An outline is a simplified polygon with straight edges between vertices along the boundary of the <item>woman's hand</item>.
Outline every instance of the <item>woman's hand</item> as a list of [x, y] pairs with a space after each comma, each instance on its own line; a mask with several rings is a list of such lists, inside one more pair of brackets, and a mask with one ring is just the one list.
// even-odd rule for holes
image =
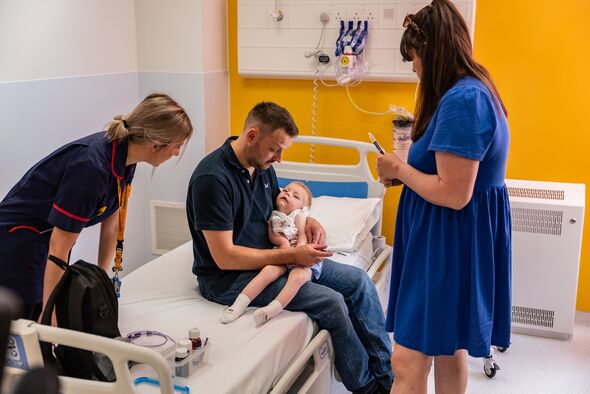
[[387, 179], [379, 178], [379, 182], [381, 183], [387, 188], [394, 186], [399, 186], [403, 184], [404, 183], [397, 179]]
[[377, 170], [379, 177], [380, 182], [387, 187], [392, 186], [398, 186], [402, 184], [402, 182], [398, 180], [399, 176], [399, 169], [402, 162], [398, 157], [391, 153], [386, 153], [377, 156], [377, 160], [376, 164]]

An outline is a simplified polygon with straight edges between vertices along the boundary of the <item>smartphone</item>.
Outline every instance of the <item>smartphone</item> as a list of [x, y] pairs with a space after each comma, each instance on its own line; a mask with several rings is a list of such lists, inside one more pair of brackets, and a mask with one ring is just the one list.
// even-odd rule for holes
[[375, 146], [379, 153], [383, 154], [385, 153], [383, 149], [374, 136], [370, 131], [368, 134], [369, 139]]

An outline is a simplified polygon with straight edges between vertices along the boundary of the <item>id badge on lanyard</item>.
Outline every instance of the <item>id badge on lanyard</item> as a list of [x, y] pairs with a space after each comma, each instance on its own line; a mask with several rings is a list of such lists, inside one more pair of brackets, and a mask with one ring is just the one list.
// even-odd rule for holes
[[118, 299], [120, 296], [121, 280], [118, 276], [119, 272], [122, 271], [122, 267], [124, 234], [126, 220], [127, 206], [128, 201], [131, 191], [131, 184], [125, 184], [122, 177], [117, 184], [118, 186], [119, 214], [119, 225], [116, 250], [113, 269], [114, 275], [111, 280], [117, 297]]

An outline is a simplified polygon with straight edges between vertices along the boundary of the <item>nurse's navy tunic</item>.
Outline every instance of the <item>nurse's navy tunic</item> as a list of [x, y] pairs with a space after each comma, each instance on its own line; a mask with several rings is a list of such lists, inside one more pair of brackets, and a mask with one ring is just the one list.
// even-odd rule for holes
[[388, 331], [393, 331], [396, 343], [431, 356], [452, 355], [459, 349], [467, 349], [470, 355], [476, 357], [488, 356], [490, 345], [508, 347], [510, 343], [511, 299], [511, 228], [509, 200], [505, 183], [505, 170], [509, 144], [509, 131], [505, 115], [486, 86], [474, 77], [463, 77], [444, 94], [425, 132], [410, 148], [408, 163], [425, 174], [437, 174], [435, 152], [446, 152], [480, 162], [472, 198], [467, 205], [459, 211], [430, 203], [407, 187], [403, 188], [399, 203], [395, 230], [391, 287], [386, 326]]
[[84, 228], [103, 221], [119, 208], [117, 184], [121, 178], [127, 184], [131, 182], [135, 171], [135, 165], [126, 166], [128, 144], [126, 140], [118, 142], [108, 142], [105, 132], [99, 132], [70, 143], [58, 149], [33, 166], [9, 192], [0, 203], [0, 286], [7, 287], [17, 293], [25, 306], [42, 302], [44, 273], [46, 264], [51, 230], [55, 227], [65, 231], [79, 233]]

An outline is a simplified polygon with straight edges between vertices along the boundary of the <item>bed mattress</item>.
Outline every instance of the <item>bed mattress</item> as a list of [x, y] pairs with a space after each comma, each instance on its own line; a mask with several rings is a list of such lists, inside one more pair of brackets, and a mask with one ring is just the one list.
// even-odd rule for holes
[[[187, 337], [189, 328], [198, 326], [202, 338], [209, 338], [204, 358], [187, 380], [192, 392], [215, 393], [266, 393], [275, 381], [311, 340], [315, 331], [314, 322], [303, 313], [284, 311], [265, 325], [256, 328], [252, 314], [255, 308], [249, 308], [244, 315], [235, 322], [226, 325], [219, 323], [224, 306], [213, 303], [203, 298], [198, 290], [196, 278], [191, 271], [193, 258], [192, 243], [189, 242], [141, 267], [124, 278], [121, 291], [119, 325], [122, 336], [133, 331], [155, 330], [166, 334], [178, 341]], [[131, 369], [134, 377], [149, 375], [149, 371], [139, 366]], [[141, 385], [141, 392], [153, 391]]]

